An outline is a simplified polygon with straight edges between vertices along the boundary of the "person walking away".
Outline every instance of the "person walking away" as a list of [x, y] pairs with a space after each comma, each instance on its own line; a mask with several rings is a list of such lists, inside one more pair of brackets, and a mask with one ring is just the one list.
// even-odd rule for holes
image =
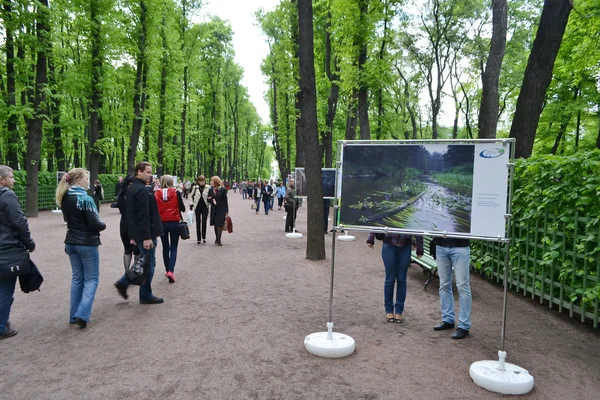
[[179, 231], [179, 222], [183, 220], [181, 212], [185, 212], [185, 206], [181, 194], [174, 187], [173, 177], [168, 175], [163, 175], [160, 179], [161, 190], [154, 192], [163, 230], [161, 237], [163, 259], [166, 272], [165, 275], [171, 284], [175, 282], [174, 273], [174, 268], [176, 263], [178, 244], [180, 236]]
[[270, 185], [272, 189], [271, 194], [270, 202], [269, 206], [269, 210], [272, 210], [274, 207], [274, 203], [276, 196], [277, 187], [277, 183], [275, 182], [271, 179], [270, 181]]
[[195, 210], [196, 222], [196, 226], [197, 244], [204, 243], [206, 243], [206, 238], [207, 222], [209, 211], [208, 193], [209, 189], [206, 184], [205, 177], [201, 174], [197, 179], [196, 184], [193, 189], [191, 197], [193, 210]]
[[[140, 304], [158, 304], [165, 303], [163, 299], [154, 295], [151, 286], [156, 264], [155, 250], [157, 242], [156, 238], [162, 234], [162, 225], [152, 188], [147, 188], [146, 184], [151, 182], [152, 174], [152, 167], [150, 163], [144, 161], [137, 163], [134, 169], [135, 178], [127, 191], [126, 197], [128, 232], [133, 244], [137, 245], [141, 253], [148, 257], [148, 271], [144, 282], [139, 289]], [[128, 298], [127, 289], [130, 284], [127, 276], [123, 275], [121, 279], [115, 283], [116, 290], [124, 299]]]
[[187, 178], [184, 185], [184, 196], [187, 200], [191, 189], [191, 183]]
[[125, 273], [130, 268], [132, 259], [134, 256], [136, 261], [140, 254], [140, 251], [138, 246], [131, 243], [128, 230], [126, 198], [127, 190], [133, 181], [134, 177], [128, 174], [120, 186], [120, 191], [117, 197], [117, 204], [121, 216], [119, 225], [120, 237], [122, 241], [124, 250], [123, 259]]
[[262, 196], [262, 200], [264, 204], [265, 215], [269, 215], [268, 214], [270, 207], [273, 191], [272, 187], [270, 184], [266, 183], [262, 186], [261, 194]]
[[118, 195], [119, 195], [124, 184], [124, 178], [121, 176], [118, 177], [118, 181], [115, 185], [114, 198], [115, 201], [118, 201]]
[[253, 197], [256, 207], [256, 214], [258, 215], [259, 213], [261, 200], [262, 184], [261, 182], [257, 182], [254, 187]]
[[104, 190], [99, 180], [95, 180], [95, 182], [93, 194], [93, 200], [96, 206], [97, 211], [99, 214], [101, 201], [104, 200]]
[[[374, 241], [376, 237], [383, 241], [382, 250], [382, 258], [385, 269], [384, 292], [384, 304], [387, 322], [402, 323], [407, 290], [407, 272], [410, 265], [413, 237], [409, 235], [399, 234], [388, 234], [371, 232], [368, 237], [367, 242], [369, 248], [374, 249]], [[423, 240], [422, 236], [416, 236], [416, 247], [417, 257], [420, 258], [423, 254]], [[396, 286], [396, 301], [394, 304], [394, 286]]]
[[245, 180], [241, 182], [240, 189], [242, 197], [243, 200], [247, 199], [248, 193], [248, 182]]
[[286, 218], [285, 227], [285, 233], [293, 232], [296, 218], [297, 214], [297, 210], [299, 206], [299, 203], [295, 197], [295, 183], [293, 179], [289, 179], [288, 183], [288, 187], [284, 198], [284, 207], [287, 214]]
[[248, 195], [248, 199], [253, 199], [253, 195], [256, 189], [256, 184], [251, 181], [252, 182], [249, 182], [247, 187]]
[[[0, 165], [0, 262], [12, 263], [30, 259], [28, 253], [35, 251], [35, 243], [31, 237], [27, 219], [22, 210], [17, 197], [13, 190], [15, 182], [13, 170], [5, 165]], [[12, 328], [9, 320], [11, 308], [14, 301], [14, 294], [17, 278], [16, 276], [6, 277], [0, 277], [0, 339], [5, 339], [16, 335], [18, 331]]]
[[217, 176], [213, 176], [211, 179], [211, 187], [208, 192], [207, 198], [211, 206], [210, 209], [210, 223], [214, 228], [216, 237], [215, 244], [222, 246], [221, 238], [226, 218], [228, 215], [229, 210], [228, 206], [227, 191], [222, 185], [221, 179]]
[[234, 194], [237, 193], [237, 188], [238, 186], [237, 181], [234, 181], [232, 187], [234, 191]]
[[100, 219], [94, 200], [86, 193], [89, 188], [89, 172], [82, 168], [75, 168], [64, 174], [56, 190], [56, 203], [61, 209], [67, 223], [67, 231], [65, 241], [65, 252], [69, 255], [72, 271], [71, 294], [69, 320], [70, 324], [77, 324], [80, 328], [85, 329], [90, 320], [93, 304], [99, 281], [99, 264], [100, 260], [98, 248], [101, 244], [100, 233], [107, 227]]
[[452, 285], [452, 273], [454, 272], [459, 298], [458, 328], [451, 336], [452, 339], [463, 339], [468, 336], [471, 326], [471, 311], [472, 301], [470, 285], [470, 248], [468, 239], [441, 238], [436, 237], [431, 242], [434, 247], [433, 255], [437, 262], [439, 280], [439, 293], [441, 306], [442, 322], [433, 328], [436, 331], [452, 329], [455, 327], [455, 320], [454, 299]]
[[280, 183], [277, 189], [278, 206], [278, 210], [281, 210], [281, 208], [283, 204], [284, 196], [285, 198], [286, 189], [283, 183]]

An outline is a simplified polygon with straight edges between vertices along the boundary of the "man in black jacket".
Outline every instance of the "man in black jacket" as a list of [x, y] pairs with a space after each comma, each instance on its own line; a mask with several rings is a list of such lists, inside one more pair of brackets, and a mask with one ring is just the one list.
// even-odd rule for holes
[[[10, 167], [4, 165], [0, 165], [0, 253], [1, 257], [0, 262], [12, 262], [22, 260], [24, 255], [28, 259], [27, 251], [32, 252], [35, 250], [35, 244], [31, 237], [27, 220], [21, 209], [18, 199], [12, 189], [15, 183], [13, 171]], [[11, 329], [9, 319], [17, 277], [12, 276], [4, 278], [0, 277], [0, 339], [8, 338], [17, 334], [17, 330]]]
[[268, 215], [271, 200], [273, 192], [273, 188], [272, 187], [269, 183], [265, 182], [264, 181], [261, 191], [262, 196], [262, 200], [264, 204], [265, 215]]
[[[127, 220], [128, 232], [133, 244], [136, 244], [149, 260], [149, 269], [145, 281], [140, 287], [139, 295], [141, 304], [159, 304], [165, 301], [161, 298], [154, 296], [151, 288], [156, 262], [155, 250], [157, 242], [156, 238], [162, 234], [162, 226], [155, 198], [151, 190], [146, 187], [152, 176], [152, 168], [149, 162], [139, 162], [136, 166], [134, 171], [135, 177], [126, 194], [127, 210]], [[114, 284], [122, 298], [128, 299], [127, 290], [129, 283], [126, 274]]]

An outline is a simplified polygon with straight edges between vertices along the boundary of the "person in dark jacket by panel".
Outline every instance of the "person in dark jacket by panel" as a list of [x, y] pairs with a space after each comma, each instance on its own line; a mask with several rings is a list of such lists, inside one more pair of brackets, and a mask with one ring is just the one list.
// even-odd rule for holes
[[[145, 186], [152, 181], [152, 167], [150, 163], [143, 161], [136, 164], [134, 171], [135, 177], [126, 194], [126, 208], [128, 233], [132, 243], [138, 246], [139, 250], [149, 258], [148, 272], [144, 283], [140, 286], [139, 297], [141, 304], [162, 304], [164, 300], [153, 295], [151, 285], [156, 264], [156, 257], [155, 252], [157, 241], [157, 237], [162, 235], [162, 225], [152, 187]], [[127, 290], [130, 283], [125, 274], [121, 279], [114, 284], [118, 292], [124, 299], [128, 299]]]
[[63, 175], [56, 191], [56, 203], [62, 210], [67, 226], [67, 232], [65, 242], [65, 251], [69, 256], [72, 269], [71, 298], [70, 304], [69, 323], [78, 325], [82, 329], [86, 327], [90, 319], [93, 304], [99, 280], [99, 256], [98, 247], [100, 243], [100, 232], [106, 228], [105, 224], [100, 221], [95, 202], [87, 193], [89, 186], [89, 174], [85, 169], [76, 168]]
[[117, 204], [121, 215], [119, 227], [120, 235], [124, 249], [123, 259], [125, 272], [130, 268], [132, 259], [135, 255], [136, 260], [140, 253], [138, 246], [131, 243], [128, 231], [127, 212], [126, 198], [127, 190], [133, 181], [134, 177], [128, 174], [125, 179], [120, 183], [119, 182], [120, 191], [117, 195]]
[[[14, 262], [29, 257], [27, 253], [35, 251], [35, 244], [31, 237], [27, 220], [20, 206], [17, 196], [12, 190], [15, 182], [14, 178], [13, 171], [10, 167], [4, 165], [0, 165], [0, 254], [1, 262]], [[14, 293], [17, 277], [12, 277], [6, 278], [0, 278], [0, 339], [11, 337], [17, 334], [17, 330], [10, 327], [9, 318], [12, 304], [14, 300]]]

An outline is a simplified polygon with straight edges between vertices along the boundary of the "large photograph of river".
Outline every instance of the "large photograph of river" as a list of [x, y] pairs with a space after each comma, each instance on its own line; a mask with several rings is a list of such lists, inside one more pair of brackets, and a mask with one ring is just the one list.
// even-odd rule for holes
[[341, 191], [340, 223], [346, 226], [383, 227], [436, 231], [445, 231], [449, 233], [470, 233], [472, 203], [475, 145], [456, 145], [436, 144], [414, 145], [398, 144], [396, 145], [348, 145], [343, 148]]

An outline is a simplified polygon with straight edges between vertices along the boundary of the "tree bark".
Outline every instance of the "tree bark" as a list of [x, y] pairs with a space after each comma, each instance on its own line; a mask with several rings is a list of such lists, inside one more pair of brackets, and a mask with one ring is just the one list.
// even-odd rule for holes
[[[365, 74], [365, 66], [368, 54], [366, 33], [361, 32], [360, 46], [358, 62], [359, 76], [358, 105], [359, 128], [361, 140], [369, 140], [371, 137], [368, 111], [369, 107], [368, 100], [368, 85]], [[360, 24], [363, 28], [367, 24], [366, 19], [368, 11], [368, 0], [359, 0], [361, 16], [360, 17]]]
[[146, 54], [147, 46], [147, 8], [145, 0], [140, 0], [140, 13], [139, 26], [138, 49], [136, 64], [135, 95], [134, 93], [134, 115], [130, 145], [128, 151], [127, 170], [128, 174], [133, 175], [136, 161], [137, 149], [139, 143], [146, 100], [147, 66]]
[[168, 67], [169, 60], [168, 57], [168, 45], [166, 31], [166, 9], [163, 9], [163, 14], [161, 28], [162, 47], [163, 55], [161, 63], [160, 97], [159, 100], [159, 114], [158, 137], [158, 147], [156, 172], [158, 176], [164, 175], [164, 149], [165, 127], [166, 103], [167, 103], [166, 92], [167, 87]]
[[47, 113], [45, 101], [46, 99], [46, 89], [48, 80], [47, 75], [47, 62], [46, 53], [50, 43], [48, 22], [49, 18], [49, 13], [48, 0], [37, 0], [37, 16], [36, 36], [37, 58], [36, 67], [35, 90], [33, 106], [33, 118], [26, 118], [29, 134], [28, 140], [26, 169], [27, 173], [26, 186], [27, 184], [26, 207], [26, 212], [29, 218], [38, 216], [38, 174], [40, 166], [40, 160], [41, 146], [43, 134], [43, 121]]
[[[296, 134], [296, 150], [295, 167], [304, 167], [306, 162], [305, 147], [306, 138], [304, 136], [304, 130], [300, 128], [301, 118], [296, 114], [300, 113], [300, 94], [298, 90], [294, 95], [295, 102], [294, 107], [295, 114], [294, 118]], [[299, 14], [299, 5], [297, 0], [291, 0], [291, 3], [296, 7], [292, 7], [292, 11], [290, 15], [290, 23], [292, 51], [295, 59], [299, 59], [300, 55], [300, 47], [299, 43], [300, 39], [298, 12]], [[300, 86], [301, 76], [297, 76], [298, 83]], [[296, 78], [295, 69], [292, 69], [292, 73]]]
[[480, 104], [479, 121], [479, 138], [495, 138], [499, 114], [499, 95], [498, 86], [502, 62], [504, 56], [506, 44], [507, 22], [507, 0], [492, 0], [493, 19], [492, 22], [492, 36], [490, 50], [483, 75], [482, 80], [482, 99]]
[[333, 57], [334, 68], [332, 73], [331, 65], [332, 61], [331, 38], [330, 30], [331, 22], [331, 15], [328, 14], [327, 24], [325, 32], [325, 68], [328, 79], [331, 85], [328, 100], [328, 108], [326, 124], [326, 130], [323, 136], [323, 148], [326, 168], [331, 168], [333, 164], [333, 126], [335, 118], [339, 96], [339, 69], [336, 56]]
[[6, 162], [11, 168], [15, 170], [19, 169], [18, 156], [18, 151], [19, 135], [17, 126], [18, 118], [16, 106], [16, 98], [14, 41], [14, 34], [15, 26], [11, 0], [3, 0], [3, 22], [5, 30], [5, 42], [6, 64], [7, 79], [6, 90], [6, 103], [8, 114], [6, 122], [7, 130], [7, 141]]
[[552, 71], [572, 7], [571, 0], [545, 0], [539, 25], [529, 58], [511, 127], [510, 137], [516, 139], [515, 156], [519, 158], [528, 158], [532, 153], [539, 118], [542, 110], [547, 89], [552, 79]]
[[102, 107], [102, 89], [103, 59], [102, 50], [103, 46], [102, 39], [102, 24], [99, 0], [91, 0], [90, 5], [91, 36], [90, 34], [91, 45], [92, 66], [91, 99], [91, 107], [89, 117], [89, 138], [88, 149], [89, 157], [87, 162], [90, 173], [90, 182], [93, 183], [97, 179], [100, 166], [100, 151], [97, 147], [97, 141], [101, 138], [102, 124], [102, 117], [100, 111]]
[[298, 0], [299, 43], [300, 85], [300, 121], [299, 128], [303, 130], [306, 141], [304, 144], [306, 161], [304, 165], [308, 183], [307, 199], [308, 217], [308, 224], [306, 258], [313, 260], [320, 260], [325, 258], [325, 244], [323, 230], [323, 200], [321, 168], [316, 107], [316, 90], [314, 60], [313, 21], [312, 0]]

